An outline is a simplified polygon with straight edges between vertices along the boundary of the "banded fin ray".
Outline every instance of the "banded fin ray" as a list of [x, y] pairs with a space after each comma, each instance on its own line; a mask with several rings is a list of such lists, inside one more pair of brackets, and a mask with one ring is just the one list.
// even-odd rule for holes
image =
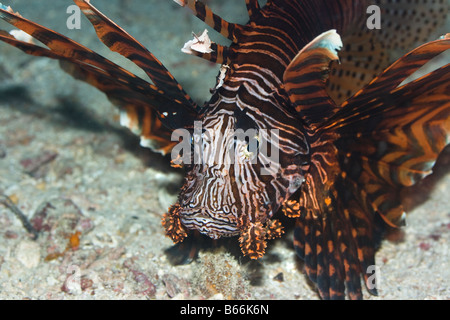
[[[341, 64], [333, 63], [328, 89], [333, 100], [338, 104], [349, 98], [373, 79], [388, 66], [415, 46], [427, 42], [430, 38], [438, 36], [437, 31], [446, 21], [450, 7], [448, 1], [418, 0], [413, 3], [409, 0], [377, 0], [371, 1], [359, 0], [364, 6], [364, 11], [360, 13], [363, 18], [361, 22], [341, 33], [344, 45], [343, 49], [340, 53]], [[366, 12], [370, 5], [376, 5], [380, 10], [381, 29], [370, 29], [367, 24], [374, 12], [370, 11]]]
[[141, 44], [124, 30], [108, 18], [86, 0], [74, 0], [75, 4], [80, 7], [81, 10], [89, 20], [94, 27], [100, 40], [112, 51], [119, 53], [133, 62], [146, 72], [156, 86], [174, 99], [178, 100], [182, 103], [195, 109], [197, 106], [170, 73], [154, 55], [150, 52]]
[[121, 118], [121, 124], [127, 127], [135, 133], [141, 136], [141, 144], [163, 154], [168, 153], [174, 144], [170, 139], [171, 130], [185, 125], [181, 122], [196, 116], [192, 107], [169, 98], [164, 91], [140, 78], [98, 54], [60, 34], [28, 20], [4, 6], [0, 10], [0, 17], [16, 27], [20, 28], [44, 44], [50, 49], [16, 39], [6, 31], [0, 31], [0, 40], [9, 44], [31, 55], [47, 57], [60, 61], [63, 69], [76, 78], [84, 81], [96, 87], [105, 93], [112, 102], [120, 108]]
[[[61, 56], [82, 61], [87, 64], [90, 64], [101, 69], [106, 70], [113, 76], [121, 77], [124, 76], [131, 76], [132, 74], [121, 67], [86, 47], [54, 31], [44, 27], [34, 22], [24, 18], [19, 14], [12, 11], [9, 7], [4, 6], [0, 8], [0, 18], [17, 28], [25, 32], [48, 47], [55, 53]], [[10, 34], [4, 31], [4, 36], [9, 35]]]
[[238, 37], [240, 32], [242, 32], [243, 26], [239, 24], [229, 22], [223, 19], [219, 16], [213, 13], [211, 9], [202, 2], [197, 0], [173, 0], [178, 4], [183, 7], [187, 6], [191, 10], [195, 16], [212, 28], [218, 32], [223, 36], [233, 41], [234, 42], [238, 42]]
[[245, 0], [248, 13], [250, 19], [252, 19], [258, 15], [260, 10], [261, 10], [258, 0]]

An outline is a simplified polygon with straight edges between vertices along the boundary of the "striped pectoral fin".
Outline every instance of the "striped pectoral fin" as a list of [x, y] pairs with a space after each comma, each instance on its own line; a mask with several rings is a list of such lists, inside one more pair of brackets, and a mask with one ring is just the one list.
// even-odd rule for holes
[[120, 124], [126, 127], [136, 134], [140, 136], [140, 145], [143, 147], [149, 148], [164, 155], [170, 153], [176, 142], [171, 141], [171, 130], [164, 126], [154, 110], [153, 110], [147, 105], [140, 105], [136, 103], [131, 103], [120, 108]]
[[192, 108], [196, 108], [196, 105], [171, 74], [154, 55], [150, 52], [141, 44], [124, 30], [108, 18], [86, 0], [73, 0], [75, 2], [93, 25], [101, 41], [113, 51], [117, 52], [130, 60], [143, 69], [157, 87], [163, 90], [174, 99], [178, 100], [187, 105], [191, 105]]
[[362, 275], [365, 286], [369, 293], [377, 296], [377, 280], [378, 274], [373, 274], [375, 267], [375, 251], [379, 244], [384, 228], [382, 220], [378, 218], [375, 211], [364, 201], [353, 185], [349, 185], [345, 179], [345, 175], [341, 174], [337, 180], [336, 187], [339, 197], [339, 206], [337, 210], [341, 223], [346, 220], [345, 225], [341, 225], [342, 233], [341, 239], [337, 241], [340, 245], [341, 254], [343, 258], [346, 277], [346, 282], [347, 290], [351, 298], [360, 298], [360, 280]]
[[373, 79], [389, 64], [389, 58], [384, 44], [379, 41], [365, 28], [360, 27], [358, 33], [343, 38], [344, 45], [339, 54], [340, 63], [332, 62], [330, 76], [327, 85], [327, 90], [334, 101], [339, 104], [349, 98]]
[[239, 33], [243, 28], [243, 26], [238, 24], [228, 22], [212, 12], [210, 8], [200, 1], [196, 0], [174, 0], [175, 2], [184, 7], [187, 6], [194, 14], [198, 18], [225, 37], [233, 41], [233, 42], [237, 42]]
[[448, 1], [436, 1], [424, 0], [420, 1], [400, 0], [393, 1], [381, 0], [374, 0], [369, 4], [375, 4], [382, 10], [381, 15], [376, 16], [382, 21], [379, 29], [368, 28], [373, 20], [368, 18], [367, 30], [367, 34], [371, 33], [381, 42], [385, 44], [388, 50], [402, 50], [404, 53], [419, 43], [429, 41], [430, 35], [434, 36], [436, 30], [441, 26], [445, 25], [448, 15], [450, 7]]
[[165, 227], [166, 235], [172, 239], [174, 243], [178, 243], [183, 241], [187, 236], [188, 234], [185, 228], [182, 224], [180, 218], [180, 212], [181, 208], [178, 203], [170, 207], [167, 213], [164, 214], [162, 220], [163, 227]]
[[333, 100], [330, 98], [326, 89], [326, 82], [328, 78], [330, 62], [338, 60], [337, 51], [343, 46], [340, 37], [335, 30], [330, 30], [318, 36], [301, 50], [291, 62], [285, 71], [283, 78], [285, 88], [289, 96], [291, 102], [299, 114], [308, 124], [313, 125], [319, 123], [334, 114], [337, 107]]
[[[374, 264], [374, 256], [375, 238], [378, 232], [375, 225], [375, 213], [360, 200], [358, 193], [348, 187], [338, 159], [339, 153], [333, 142], [333, 137], [319, 132], [311, 137], [311, 143], [312, 152], [311, 165], [299, 194], [298, 202], [293, 199], [288, 205], [288, 213], [292, 216], [292, 211], [298, 210], [299, 214], [294, 232], [294, 246], [299, 257], [305, 261], [305, 272], [317, 286], [320, 296], [325, 299], [343, 299], [346, 295], [353, 300], [362, 298], [361, 280], [365, 277], [367, 267]], [[369, 289], [370, 293], [376, 294], [376, 290]]]
[[343, 108], [324, 126], [338, 134], [335, 144], [340, 152], [341, 167], [347, 172], [350, 179], [359, 186], [361, 195], [372, 209], [378, 212], [390, 226], [400, 226], [404, 224], [405, 215], [400, 200], [400, 192], [403, 187], [412, 186], [431, 173], [434, 164], [441, 151], [450, 143], [450, 64], [429, 73], [416, 80], [400, 86], [399, 85], [405, 78], [439, 53], [450, 47], [448, 40], [442, 39], [422, 46], [402, 58], [383, 73], [365, 89], [343, 104]]
[[161, 92], [149, 84], [143, 85], [137, 85], [133, 81], [127, 82], [122, 79], [113, 78], [97, 69], [79, 62], [69, 61], [64, 60], [60, 62], [61, 68], [75, 78], [86, 82], [97, 88], [105, 93], [111, 102], [119, 108], [120, 116], [120, 124], [126, 127], [141, 138], [141, 146], [146, 147], [163, 154], [169, 153], [175, 144], [171, 139], [172, 130], [185, 125], [179, 121], [187, 121], [194, 116], [193, 111], [190, 107], [174, 101], [168, 98]]
[[275, 220], [269, 220], [265, 223], [257, 222], [255, 223], [247, 221], [243, 226], [240, 233], [239, 240], [242, 253], [252, 259], [256, 259], [260, 258], [265, 255], [265, 250], [267, 246], [267, 240], [275, 239], [281, 236], [284, 232], [283, 227], [278, 220], [274, 219]]
[[[432, 168], [439, 154], [450, 141], [450, 94], [437, 94], [435, 95], [427, 95], [414, 99], [406, 106], [399, 104], [393, 109], [386, 108], [386, 113], [375, 127], [364, 121], [352, 124], [353, 133], [346, 132], [336, 144], [342, 152], [340, 161], [349, 175], [348, 179], [353, 180], [359, 186], [361, 195], [373, 210], [377, 211], [388, 224], [394, 227], [402, 226], [405, 222], [405, 213], [400, 201], [400, 193], [403, 187], [412, 186], [432, 172]], [[379, 116], [374, 116], [373, 121], [376, 121]]]
[[[373, 5], [375, 11], [367, 12], [367, 19], [362, 19], [359, 24], [347, 29], [342, 35], [344, 47], [340, 54], [341, 64], [334, 64], [332, 70], [328, 87], [331, 97], [339, 104], [349, 98], [374, 78], [394, 61], [398, 58], [398, 54], [403, 54], [411, 50], [414, 46], [427, 41], [436, 36], [435, 30], [444, 24], [448, 14], [449, 6], [447, 1], [424, 1], [420, 3], [413, 3], [409, 0], [398, 0], [394, 2], [383, 0], [375, 0], [365, 5], [363, 14]], [[379, 30], [372, 24], [378, 20], [380, 23]], [[383, 12], [376, 12], [376, 5]]]

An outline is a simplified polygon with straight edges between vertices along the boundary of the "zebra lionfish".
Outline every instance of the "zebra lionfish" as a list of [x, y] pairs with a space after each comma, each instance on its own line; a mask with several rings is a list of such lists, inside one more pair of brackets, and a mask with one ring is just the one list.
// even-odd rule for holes
[[[368, 267], [375, 264], [374, 251], [385, 226], [402, 226], [405, 216], [398, 194], [403, 187], [412, 185], [430, 173], [437, 157], [450, 140], [450, 63], [407, 84], [403, 81], [431, 59], [450, 48], [449, 35], [419, 46], [390, 65], [390, 51], [410, 49], [413, 43], [424, 42], [431, 29], [447, 16], [447, 1], [412, 1], [359, 0], [270, 0], [263, 6], [256, 0], [245, 0], [250, 20], [244, 25], [228, 22], [216, 15], [203, 2], [192, 0], [175, 0], [179, 5], [187, 7], [201, 20], [232, 42], [228, 47], [211, 42], [206, 32], [185, 44], [183, 51], [222, 65], [211, 99], [203, 105], [196, 104], [158, 59], [137, 41], [93, 6], [89, 0], [73, 0], [93, 25], [101, 41], [142, 68], [151, 79], [151, 84], [68, 38], [24, 18], [9, 7], [0, 4], [0, 17], [43, 43], [46, 47], [17, 39], [3, 30], [0, 39], [32, 55], [58, 59], [68, 73], [100, 89], [119, 107], [122, 124], [141, 135], [141, 144], [164, 154], [173, 152], [180, 143], [179, 139], [172, 140], [172, 133], [182, 128], [193, 134], [192, 142], [172, 160], [174, 166], [184, 165], [186, 175], [178, 200], [162, 218], [166, 233], [175, 242], [182, 242], [191, 232], [200, 232], [212, 238], [238, 236], [243, 254], [255, 259], [263, 256], [269, 239], [277, 238], [284, 232], [280, 221], [273, 218], [278, 211], [295, 219], [294, 244], [297, 255], [304, 260], [305, 273], [315, 283], [321, 298], [362, 298], [361, 277], [370, 293], [377, 294], [376, 287], [369, 285]], [[371, 29], [366, 26], [367, 8], [372, 3], [382, 8], [382, 29]], [[236, 138], [238, 129], [252, 134]], [[195, 159], [198, 145], [201, 150], [201, 159]], [[231, 153], [235, 154], [234, 161], [227, 161]], [[268, 148], [276, 147], [269, 157]], [[275, 153], [277, 162], [269, 161]]]

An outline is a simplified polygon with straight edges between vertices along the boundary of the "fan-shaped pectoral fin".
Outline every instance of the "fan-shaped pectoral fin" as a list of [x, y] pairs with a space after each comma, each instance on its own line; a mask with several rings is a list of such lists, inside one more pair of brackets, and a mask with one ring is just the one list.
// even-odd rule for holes
[[317, 37], [302, 49], [291, 62], [288, 66], [283, 77], [284, 84], [290, 100], [296, 110], [305, 121], [307, 123], [311, 125], [322, 121], [335, 113], [336, 105], [329, 95], [326, 89], [326, 83], [330, 69], [330, 63], [339, 59], [336, 51], [342, 47], [342, 42], [340, 37], [335, 30], [330, 30]]

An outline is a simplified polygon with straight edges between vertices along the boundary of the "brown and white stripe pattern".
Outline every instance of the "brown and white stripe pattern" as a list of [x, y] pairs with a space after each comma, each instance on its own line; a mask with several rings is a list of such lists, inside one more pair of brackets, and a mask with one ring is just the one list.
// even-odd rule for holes
[[[305, 272], [317, 286], [321, 298], [362, 298], [361, 275], [368, 282], [367, 267], [374, 264], [374, 250], [385, 223], [395, 226], [402, 224], [404, 215], [398, 196], [402, 187], [412, 185], [429, 173], [439, 153], [450, 141], [449, 65], [399, 88], [400, 83], [420, 66], [450, 47], [448, 38], [429, 43], [406, 55], [371, 82], [375, 74], [387, 67], [389, 48], [412, 43], [401, 39], [406, 33], [395, 33], [399, 21], [409, 29], [411, 22], [403, 16], [414, 4], [406, 0], [374, 0], [375, 4], [394, 6], [394, 10], [385, 10], [386, 24], [381, 32], [370, 32], [364, 29], [368, 0], [270, 0], [261, 8], [257, 0], [245, 0], [250, 21], [242, 26], [222, 19], [201, 2], [193, 0], [176, 0], [180, 5], [188, 7], [196, 16], [233, 43], [228, 47], [213, 43], [204, 51], [191, 50], [190, 53], [216, 63], [224, 64], [211, 100], [202, 107], [196, 105], [160, 61], [136, 40], [100, 12], [88, 0], [74, 0], [93, 25], [100, 39], [112, 50], [122, 54], [145, 71], [154, 84], [148, 83], [94, 52], [53, 31], [27, 20], [4, 6], [0, 6], [0, 17], [44, 43], [48, 49], [16, 39], [4, 31], [0, 31], [0, 39], [30, 54], [60, 60], [70, 74], [99, 88], [121, 109], [121, 123], [141, 136], [143, 144], [167, 154], [173, 146], [170, 135], [175, 128], [193, 129], [195, 121], [200, 121], [204, 133], [202, 162], [186, 165], [186, 177], [177, 202], [162, 219], [166, 232], [175, 242], [181, 241], [194, 229], [213, 238], [238, 235], [243, 253], [253, 258], [261, 258], [268, 241], [282, 234], [282, 225], [272, 218], [281, 206], [288, 217], [295, 217], [294, 248], [305, 263]], [[271, 160], [267, 152], [246, 153], [247, 141], [234, 141], [235, 129], [253, 129], [265, 138], [270, 137], [277, 141], [279, 160], [275, 169], [262, 175], [263, 168]], [[424, 30], [430, 30], [429, 21], [437, 25], [447, 13], [444, 1], [421, 0], [413, 15], [419, 17], [417, 40], [421, 39]], [[342, 65], [337, 65], [338, 33], [343, 39]], [[229, 162], [231, 152], [237, 154], [234, 162]], [[376, 294], [376, 288], [368, 287], [369, 292]], [[334, 99], [329, 97], [327, 88], [331, 90]]]

